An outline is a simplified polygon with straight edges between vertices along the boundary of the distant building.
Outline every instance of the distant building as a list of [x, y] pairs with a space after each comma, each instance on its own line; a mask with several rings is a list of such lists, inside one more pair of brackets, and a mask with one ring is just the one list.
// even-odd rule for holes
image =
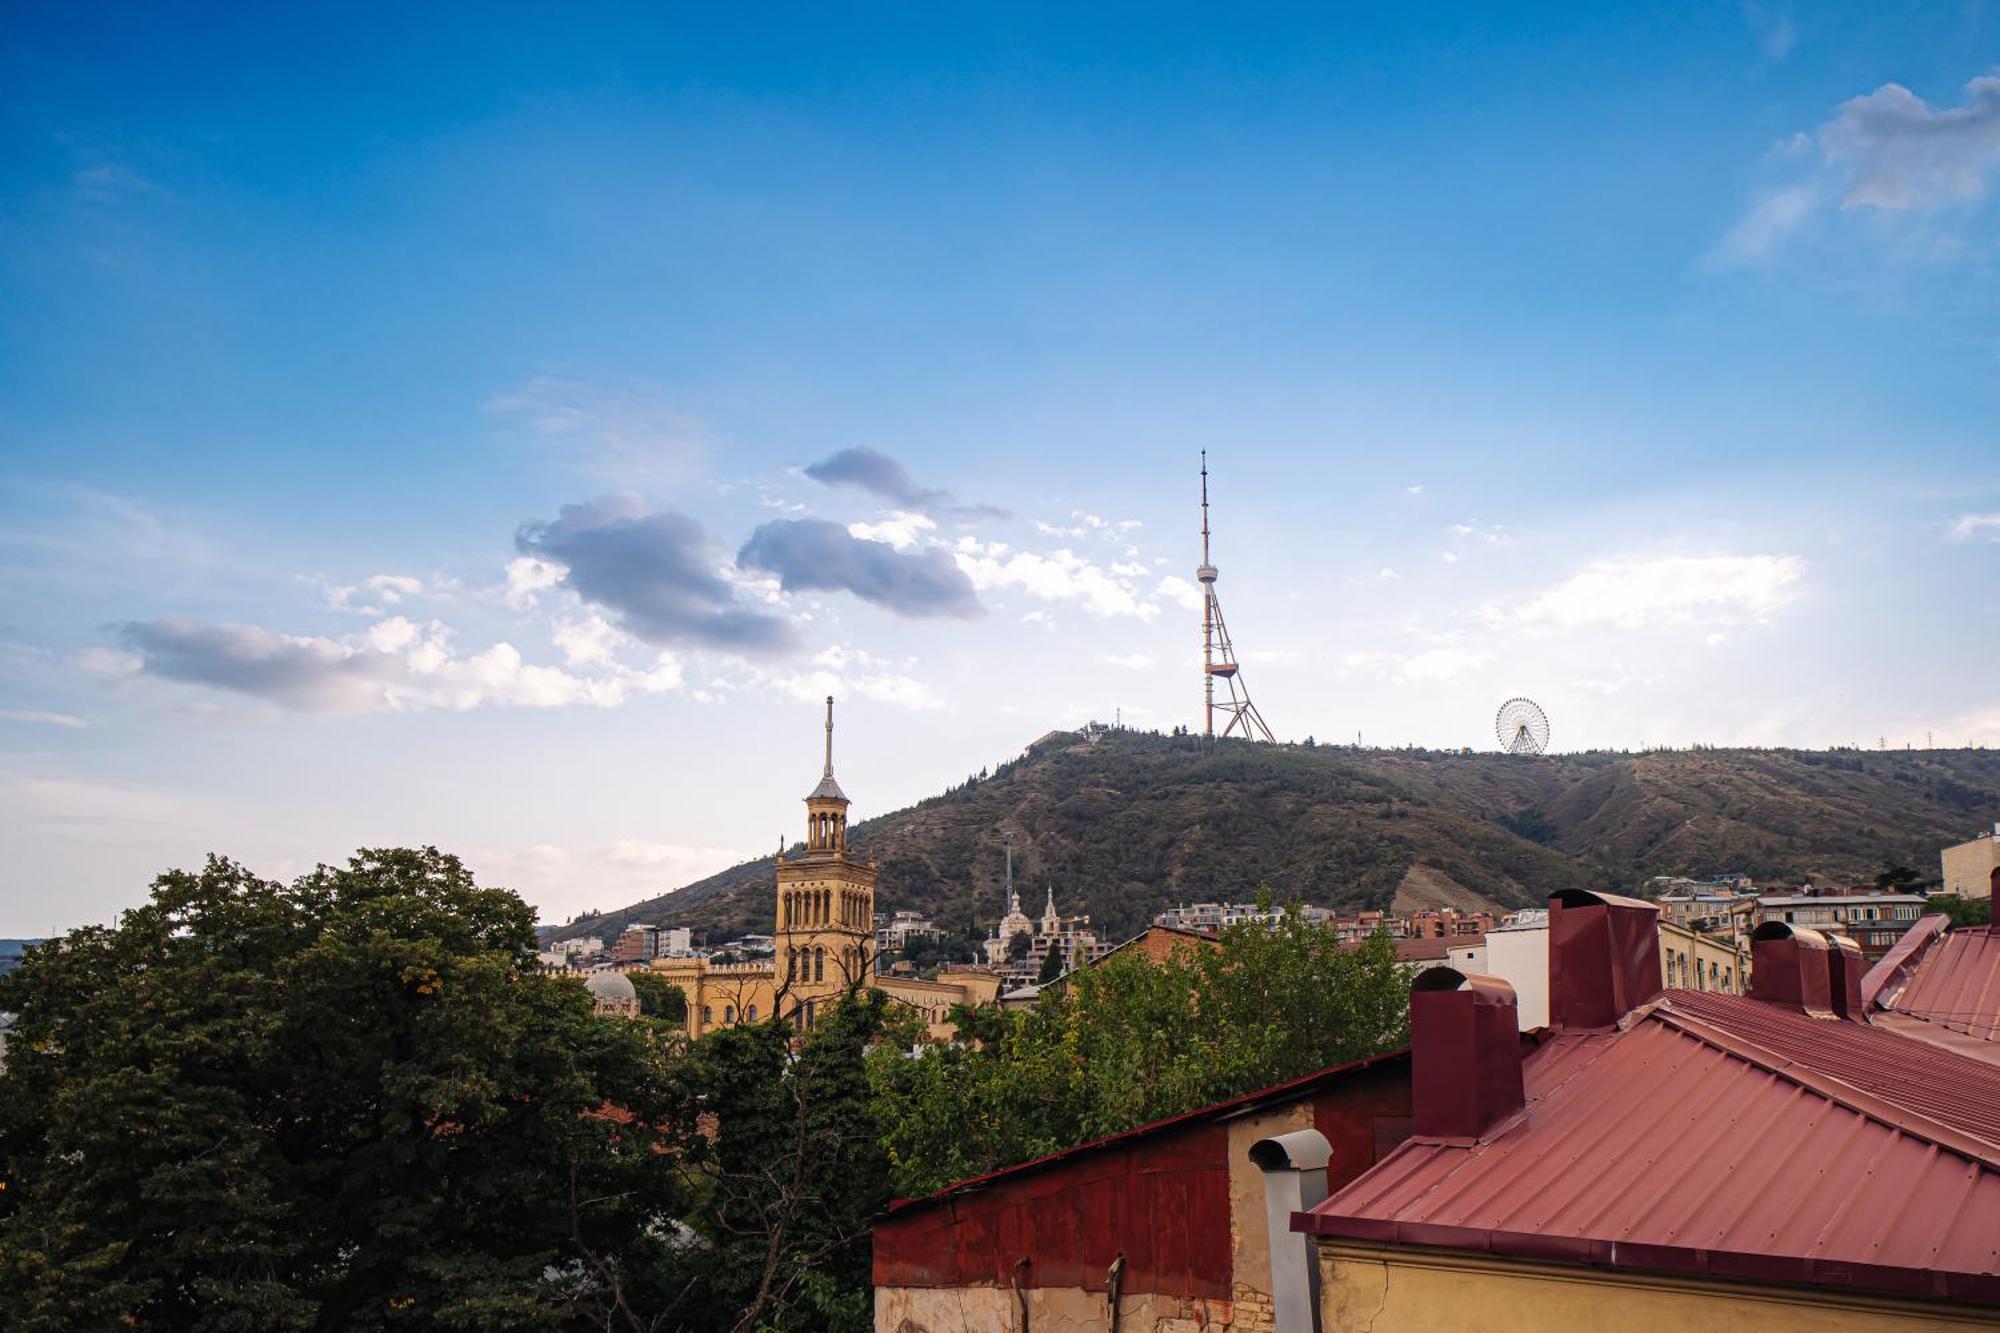
[[1884, 956], [1925, 912], [1926, 896], [1902, 893], [1826, 893], [1808, 888], [1798, 893], [1758, 896], [1751, 914], [1751, 928], [1772, 922], [1803, 926], [1825, 933], [1846, 934], [1860, 947], [1864, 957], [1871, 962]]
[[[1216, 932], [1241, 922], [1254, 922], [1273, 925], [1285, 920], [1289, 906], [1280, 903], [1264, 907], [1255, 902], [1222, 903], [1205, 902], [1179, 905], [1154, 916], [1154, 925]], [[1329, 908], [1308, 904], [1297, 904], [1297, 910], [1303, 920], [1317, 924], [1332, 924], [1337, 914]]]
[[605, 953], [605, 943], [600, 936], [583, 936], [554, 942], [549, 947], [548, 952], [575, 957], [590, 957]]
[[610, 952], [612, 961], [618, 964], [631, 964], [648, 962], [659, 955], [660, 927], [652, 925], [634, 924], [627, 927], [614, 942]]
[[620, 1017], [637, 1017], [641, 1011], [636, 989], [623, 972], [615, 969], [604, 969], [590, 973], [584, 983], [592, 996], [594, 1011], [601, 1015]]
[[[1053, 953], [1061, 960], [1060, 970], [1065, 971], [1087, 965], [1111, 951], [1112, 946], [1098, 939], [1086, 914], [1063, 916], [1057, 909], [1053, 890], [1049, 889], [1044, 912], [1039, 919], [1029, 919], [1021, 912], [1017, 893], [1010, 894], [1010, 911], [984, 945], [990, 967], [1004, 977], [1025, 981], [1039, 975], [1046, 959]], [[1011, 958], [1009, 945], [1015, 936], [1025, 934], [1028, 941], [1027, 952], [1019, 960]]]
[[875, 934], [878, 953], [898, 952], [906, 948], [911, 938], [938, 938], [944, 933], [925, 913], [909, 909], [900, 909], [886, 918], [877, 915]]
[[687, 1032], [696, 1038], [716, 1028], [780, 1018], [801, 1032], [814, 1028], [827, 1009], [853, 986], [871, 985], [921, 1016], [934, 1039], [953, 1035], [948, 1013], [954, 1005], [992, 1003], [999, 993], [1000, 979], [990, 972], [947, 968], [931, 981], [874, 975], [876, 862], [853, 855], [848, 842], [848, 800], [835, 778], [831, 758], [832, 717], [829, 698], [825, 765], [820, 782], [805, 799], [809, 827], [804, 854], [776, 861], [775, 936], [746, 935], [728, 948], [749, 961], [718, 963], [706, 958], [655, 957], [650, 966], [687, 996]]
[[2000, 898], [2000, 823], [1996, 823], [1991, 831], [1966, 842], [1944, 849], [1941, 855], [1943, 891], [1969, 898]]

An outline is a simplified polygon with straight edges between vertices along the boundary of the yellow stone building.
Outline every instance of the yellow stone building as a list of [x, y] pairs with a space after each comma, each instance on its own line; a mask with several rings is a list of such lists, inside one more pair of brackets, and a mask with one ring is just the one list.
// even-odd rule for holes
[[772, 960], [720, 965], [704, 959], [660, 958], [650, 966], [687, 996], [687, 1032], [694, 1038], [714, 1029], [782, 1017], [800, 1031], [809, 1030], [852, 982], [864, 982], [923, 1015], [933, 1038], [948, 1039], [953, 1031], [945, 1016], [954, 1004], [989, 1004], [998, 997], [1000, 978], [978, 969], [946, 970], [935, 981], [872, 976], [877, 864], [851, 855], [847, 835], [849, 801], [834, 777], [832, 758], [832, 697], [826, 699], [825, 759], [821, 781], [806, 798], [808, 834], [803, 852], [788, 859], [781, 851], [776, 862]]
[[1943, 850], [1941, 860], [1944, 892], [1971, 898], [2000, 897], [2000, 823], [1996, 823], [1991, 832]]

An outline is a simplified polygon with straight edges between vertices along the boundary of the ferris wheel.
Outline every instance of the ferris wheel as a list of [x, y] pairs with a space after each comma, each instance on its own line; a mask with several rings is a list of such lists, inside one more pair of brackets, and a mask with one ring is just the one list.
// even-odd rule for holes
[[1505, 752], [1520, 755], [1539, 755], [1546, 750], [1550, 735], [1549, 719], [1543, 709], [1531, 700], [1524, 697], [1514, 697], [1502, 704], [1496, 716], [1496, 734]]

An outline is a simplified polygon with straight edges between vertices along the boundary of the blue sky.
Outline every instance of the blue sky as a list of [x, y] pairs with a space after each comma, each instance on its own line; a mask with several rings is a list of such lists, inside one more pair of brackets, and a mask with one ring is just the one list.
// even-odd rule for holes
[[1252, 690], [1280, 738], [1487, 746], [1496, 704], [1524, 692], [1549, 708], [1557, 745], [1998, 743], [2000, 14], [1988, 5], [1712, 5], [1219, 12], [1206, 8], [478, 7], [8, 6], [0, 49], [0, 898], [0, 933], [43, 933], [115, 913], [160, 869], [222, 850], [280, 875], [367, 844], [437, 842], [559, 918], [666, 888], [793, 836], [817, 760], [816, 697], [840, 694], [840, 773], [862, 816], [907, 803], [1089, 716], [1163, 727], [1197, 721], [1199, 629], [1189, 598], [1198, 450], [1211, 450], [1222, 589]]

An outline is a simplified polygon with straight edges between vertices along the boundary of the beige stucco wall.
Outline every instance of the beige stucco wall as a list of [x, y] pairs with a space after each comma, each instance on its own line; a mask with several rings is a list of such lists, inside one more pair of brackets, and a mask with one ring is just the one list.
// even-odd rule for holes
[[1730, 1333], [1878, 1333], [1885, 1330], [1932, 1330], [1995, 1326], [2000, 1320], [1991, 1314], [1741, 1284], [1626, 1274], [1603, 1269], [1377, 1247], [1342, 1241], [1321, 1244], [1323, 1333], [1544, 1333], [1548, 1330], [1726, 1330]]
[[1987, 835], [1946, 849], [1941, 854], [1944, 891], [1967, 897], [1984, 898], [1991, 896], [1993, 870], [2000, 865], [2000, 836]]
[[[1022, 1327], [1020, 1306], [1015, 1291], [994, 1287], [938, 1288], [876, 1288], [874, 1333], [1017, 1333]], [[1126, 1294], [1120, 1302], [1118, 1333], [1220, 1333], [1242, 1329], [1229, 1302], [1186, 1300], [1149, 1294]], [[1110, 1327], [1106, 1295], [1077, 1288], [1036, 1288], [1028, 1290], [1028, 1326], [1032, 1333], [1102, 1333]]]

